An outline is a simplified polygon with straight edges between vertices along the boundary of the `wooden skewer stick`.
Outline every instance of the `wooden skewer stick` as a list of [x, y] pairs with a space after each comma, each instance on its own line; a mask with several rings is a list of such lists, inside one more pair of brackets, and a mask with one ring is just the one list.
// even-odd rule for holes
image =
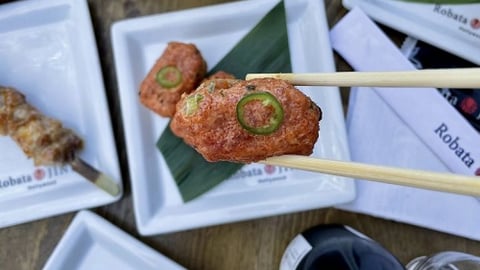
[[120, 194], [121, 190], [120, 186], [112, 179], [110, 177], [99, 171], [83, 160], [77, 156], [74, 160], [70, 163], [74, 171], [75, 171], [104, 191], [111, 195], [115, 197]]
[[458, 68], [456, 69], [433, 69], [409, 71], [366, 72], [346, 72], [324, 73], [269, 73], [247, 74], [246, 79], [263, 78], [268, 77], [286, 80], [294, 85], [301, 86], [357, 86], [380, 87], [415, 87], [456, 88], [480, 88], [480, 68]]
[[353, 162], [319, 159], [305, 156], [289, 155], [272, 157], [260, 162], [266, 164], [280, 166], [347, 177], [370, 180], [387, 183], [433, 190], [467, 195], [480, 196], [480, 177], [463, 175], [416, 170], [366, 164]]

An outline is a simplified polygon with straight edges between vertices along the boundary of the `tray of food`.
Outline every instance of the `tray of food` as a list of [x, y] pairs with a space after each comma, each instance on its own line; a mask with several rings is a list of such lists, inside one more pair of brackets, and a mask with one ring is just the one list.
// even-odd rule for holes
[[[341, 160], [349, 160], [343, 112], [338, 87], [302, 87], [290, 89], [277, 80], [258, 80], [255, 84], [245, 82], [238, 69], [261, 61], [268, 68], [286, 60], [294, 72], [331, 72], [335, 70], [323, 3], [314, 1], [289, 1], [263, 0], [232, 3], [136, 18], [117, 22], [112, 26], [112, 40], [128, 156], [137, 229], [143, 235], [150, 235], [330, 206], [352, 200], [356, 193], [351, 179], [256, 163], [267, 156], [291, 153]], [[186, 148], [161, 143], [171, 130], [181, 141], [200, 150], [207, 144], [203, 157], [209, 161], [227, 160], [242, 164], [231, 176], [195, 198], [187, 200], [181, 183], [177, 181], [178, 174], [195, 174], [186, 167], [179, 172], [172, 167], [182, 167]], [[274, 10], [284, 15], [285, 37], [278, 37], [273, 30], [265, 38], [269, 44], [277, 38], [287, 38], [287, 54], [274, 52], [272, 58], [263, 58], [259, 52], [263, 48], [261, 41], [252, 40], [252, 33], [258, 30], [259, 25], [270, 24]], [[234, 123], [237, 116], [245, 130], [258, 139], [256, 146], [248, 150], [241, 145], [243, 132]], [[292, 138], [296, 136], [305, 138], [306, 146], [285, 151], [285, 144], [275, 143], [276, 139]], [[257, 109], [273, 109], [270, 119], [258, 127], [251, 113]], [[252, 49], [236, 56], [239, 62], [229, 63], [232, 53], [248, 37]], [[199, 87], [195, 92], [183, 98], [178, 86], [191, 83]], [[199, 127], [195, 132], [195, 123], [206, 123], [211, 120], [218, 123], [216, 132], [209, 132], [210, 126]], [[282, 96], [280, 92], [256, 90], [281, 86], [291, 92]], [[241, 108], [234, 104], [251, 89], [255, 94], [243, 99]], [[206, 118], [198, 118], [193, 124], [187, 117], [204, 112]], [[231, 102], [222, 102], [222, 93], [229, 97], [230, 92], [236, 92]], [[225, 156], [210, 145], [223, 145], [222, 150], [231, 149]], [[230, 115], [223, 118], [209, 118], [209, 113]], [[212, 108], [203, 110], [208, 99]], [[213, 84], [206, 80], [216, 77]], [[285, 136], [273, 138], [273, 133]], [[263, 153], [255, 157], [256, 149]], [[255, 73], [268, 70], [250, 70]], [[164, 91], [156, 90], [160, 84]], [[297, 104], [301, 109], [292, 110]], [[295, 105], [287, 106], [290, 100]], [[216, 70], [220, 66], [229, 68]]]
[[[0, 203], [5, 206], [0, 209], [0, 228], [76, 210], [108, 204], [121, 198], [121, 182], [118, 162], [93, 32], [86, 1], [60, 0], [20, 1], [0, 5], [0, 80], [0, 167]], [[114, 189], [113, 196], [89, 182], [84, 176], [85, 172], [94, 174], [93, 178], [103, 175]]]

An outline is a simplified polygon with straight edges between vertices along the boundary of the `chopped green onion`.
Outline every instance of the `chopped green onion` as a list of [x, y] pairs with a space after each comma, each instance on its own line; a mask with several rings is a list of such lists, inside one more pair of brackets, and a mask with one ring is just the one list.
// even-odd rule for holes
[[195, 113], [198, 109], [199, 102], [203, 100], [204, 96], [200, 94], [196, 93], [187, 97], [184, 104], [183, 111], [185, 116], [189, 116]]
[[215, 81], [210, 81], [208, 87], [208, 91], [209, 93], [213, 93], [215, 89], [216, 85]]
[[[258, 92], [245, 95], [237, 104], [236, 110], [237, 114], [237, 119], [241, 126], [248, 131], [254, 134], [261, 135], [266, 135], [270, 134], [274, 132], [279, 128], [283, 121], [284, 115], [283, 107], [280, 103], [275, 97], [275, 96], [268, 92]], [[252, 125], [247, 121], [245, 112], [247, 104], [255, 101], [259, 101], [264, 108], [273, 108], [273, 112], [267, 120], [265, 125], [260, 126], [256, 126]]]
[[166, 66], [159, 70], [156, 75], [156, 80], [159, 85], [165, 88], [172, 88], [177, 86], [181, 83], [182, 79], [182, 75], [179, 69], [173, 66]]

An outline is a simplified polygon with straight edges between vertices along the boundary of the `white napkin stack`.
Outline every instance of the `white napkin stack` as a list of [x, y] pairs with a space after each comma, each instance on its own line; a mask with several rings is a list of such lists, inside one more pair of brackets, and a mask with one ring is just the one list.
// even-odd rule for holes
[[[480, 136], [446, 100], [434, 89], [418, 89], [354, 88], [351, 93], [347, 118], [347, 127], [352, 161], [443, 172], [448, 171], [470, 175], [474, 175], [480, 163], [480, 153], [479, 149]], [[362, 180], [357, 180], [357, 199], [350, 204], [338, 206], [343, 209], [408, 223], [473, 239], [480, 241], [480, 201], [473, 197], [373, 182]], [[403, 70], [414, 69], [411, 64], [372, 21], [359, 9], [353, 9], [331, 31], [331, 40], [333, 48], [341, 55], [358, 71]], [[441, 138], [448, 134], [453, 142], [458, 135], [457, 141], [474, 161], [469, 168], [452, 148], [447, 138]], [[438, 129], [444, 130], [443, 124], [448, 127], [448, 131], [434, 132]]]

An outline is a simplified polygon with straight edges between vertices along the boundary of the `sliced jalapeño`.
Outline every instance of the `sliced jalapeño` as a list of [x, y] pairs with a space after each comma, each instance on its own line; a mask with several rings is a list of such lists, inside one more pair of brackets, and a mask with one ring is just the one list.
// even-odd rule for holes
[[156, 80], [159, 85], [165, 88], [172, 88], [177, 86], [181, 83], [182, 79], [182, 75], [180, 71], [177, 67], [171, 66], [165, 66], [158, 71], [156, 75]]
[[[259, 135], [267, 135], [272, 133], [276, 131], [281, 125], [283, 121], [284, 115], [284, 111], [282, 106], [275, 96], [268, 92], [253, 92], [245, 95], [237, 104], [236, 108], [237, 120], [243, 128], [251, 133]], [[269, 114], [268, 119], [263, 119], [263, 124], [259, 125], [255, 125], [249, 122], [246, 108], [251, 102], [259, 102], [264, 109], [273, 111]]]

